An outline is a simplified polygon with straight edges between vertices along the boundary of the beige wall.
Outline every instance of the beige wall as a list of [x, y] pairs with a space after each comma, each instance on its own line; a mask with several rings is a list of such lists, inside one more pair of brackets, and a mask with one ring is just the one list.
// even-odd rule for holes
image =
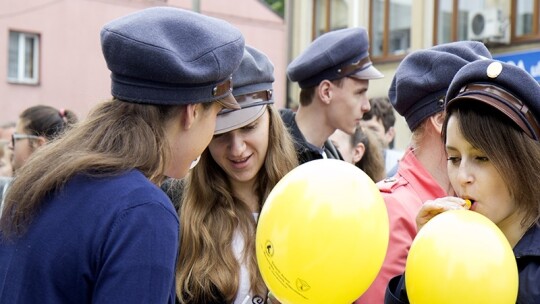
[[[0, 5], [0, 61], [0, 124], [9, 121], [15, 121], [19, 113], [27, 107], [38, 104], [47, 104], [59, 108], [73, 109], [81, 118], [97, 103], [110, 98], [110, 76], [101, 52], [99, 33], [103, 25], [113, 19], [150, 6], [167, 4], [173, 6], [191, 9], [192, 1], [171, 0], [167, 2], [142, 0], [1, 0]], [[286, 26], [284, 21], [257, 0], [237, 0], [233, 1], [211, 0], [201, 0], [201, 13], [224, 19], [238, 27], [245, 36], [246, 42], [266, 53], [274, 63], [276, 72], [275, 95], [278, 106], [284, 105], [285, 96], [285, 80], [283, 76], [287, 64], [286, 53]], [[7, 82], [7, 44], [9, 29], [40, 34], [40, 85], [27, 85], [11, 84]]]

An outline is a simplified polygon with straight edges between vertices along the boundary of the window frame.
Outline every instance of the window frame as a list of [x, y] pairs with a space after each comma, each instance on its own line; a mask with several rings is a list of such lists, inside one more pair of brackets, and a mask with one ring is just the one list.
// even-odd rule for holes
[[[398, 61], [404, 58], [408, 54], [407, 50], [401, 54], [389, 54], [390, 34], [390, 0], [384, 0], [383, 23], [383, 32], [382, 51], [382, 55], [375, 55], [370, 51], [370, 57], [372, 61], [378, 63], [393, 62]], [[373, 41], [374, 33], [373, 24], [374, 20], [373, 11], [373, 2], [378, 0], [370, 0], [369, 4], [369, 22], [368, 20], [369, 27], [368, 31], [370, 39], [370, 50], [373, 50]], [[412, 32], [412, 22], [410, 26]], [[413, 9], [412, 5], [410, 9]], [[412, 41], [409, 43], [412, 44]]]
[[[333, 5], [336, 4], [333, 0], [312, 0], [312, 9], [311, 36], [312, 40], [314, 40], [321, 35], [330, 31], [346, 28], [350, 26], [348, 18], [345, 27], [335, 27], [334, 21], [342, 19], [332, 19], [333, 11]], [[324, 26], [320, 28], [321, 32], [319, 34], [318, 29], [319, 24], [317, 24], [319, 10], [318, 9], [318, 3], [319, 1], [323, 2], [322, 8], [320, 14], [322, 18], [319, 20], [324, 22]], [[346, 0], [341, 0], [344, 2]]]
[[[458, 14], [455, 12], [459, 10], [459, 0], [452, 0], [452, 18], [451, 16], [452, 23], [450, 29], [450, 41], [457, 41], [457, 36], [458, 30], [457, 32]], [[433, 28], [432, 37], [433, 45], [439, 44], [438, 38], [439, 22], [439, 14], [440, 0], [435, 0], [434, 7], [433, 24]]]
[[[318, 14], [317, 5], [317, 1], [319, 0], [312, 0], [312, 27], [311, 31], [312, 35], [312, 40], [314, 40], [318, 37], [317, 33], [318, 31], [317, 26], [318, 28], [317, 20]], [[325, 22], [324, 31], [320, 34], [330, 32], [330, 26], [331, 22], [330, 18], [331, 14], [331, 0], [324, 0], [325, 2], [325, 10], [324, 8], [325, 15], [325, 19], [324, 17]]]
[[540, 20], [540, 0], [534, 0], [533, 5], [534, 5], [533, 10], [533, 27], [532, 34], [525, 35], [519, 36], [516, 35], [516, 27], [515, 25], [517, 21], [517, 8], [518, 0], [510, 0], [511, 2], [511, 42], [517, 42], [515, 43], [526, 42], [533, 42], [540, 41], [540, 24], [539, 26]]
[[[40, 34], [15, 30], [9, 30], [8, 37], [13, 33], [17, 34], [18, 38], [17, 67], [17, 76], [12, 78], [9, 74], [9, 71], [12, 64], [9, 57], [11, 39], [8, 39], [8, 52], [7, 79], [8, 83], [19, 84], [38, 85], [40, 80], [40, 51], [41, 39]], [[31, 77], [25, 77], [25, 71], [27, 67], [25, 60], [25, 55], [26, 49], [25, 40], [30, 37], [33, 41], [33, 55], [32, 62], [33, 72]]]

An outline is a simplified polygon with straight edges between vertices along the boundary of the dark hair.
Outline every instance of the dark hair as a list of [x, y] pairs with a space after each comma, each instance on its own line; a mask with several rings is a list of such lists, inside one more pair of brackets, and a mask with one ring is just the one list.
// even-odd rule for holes
[[517, 205], [518, 210], [525, 215], [521, 223], [523, 227], [530, 227], [540, 219], [540, 204], [538, 199], [540, 195], [540, 187], [537, 186], [540, 179], [540, 143], [530, 138], [509, 118], [494, 108], [473, 100], [459, 102], [459, 107], [451, 106], [447, 111], [447, 115], [444, 122], [442, 132], [444, 142], [446, 143], [446, 136], [448, 120], [452, 116], [457, 118], [459, 128], [465, 139], [474, 147], [485, 153], [492, 162], [506, 184]]
[[19, 117], [24, 124], [23, 128], [31, 135], [42, 136], [48, 140], [52, 140], [78, 121], [76, 114], [69, 110], [59, 110], [50, 106], [42, 105], [37, 105], [26, 109], [21, 113]]
[[387, 97], [376, 97], [378, 98], [373, 98], [369, 99], [371, 107], [370, 111], [364, 113], [363, 120], [370, 120], [374, 117], [381, 120], [383, 124], [386, 133], [391, 127], [395, 126], [394, 125], [396, 120], [394, 112], [394, 108]]
[[[312, 87], [301, 89], [300, 94], [300, 105], [305, 106], [306, 106], [310, 105], [315, 95], [316, 90], [318, 87], [318, 85]], [[342, 87], [344, 78], [340, 78], [338, 79], [330, 81], [335, 85], [339, 87]]]

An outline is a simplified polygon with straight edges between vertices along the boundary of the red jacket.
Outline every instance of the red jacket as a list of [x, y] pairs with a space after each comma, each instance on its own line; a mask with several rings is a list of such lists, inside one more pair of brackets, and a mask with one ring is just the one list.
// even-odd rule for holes
[[364, 294], [354, 304], [384, 304], [384, 297], [386, 288], [390, 279], [404, 272], [407, 255], [413, 240], [417, 233], [416, 224], [416, 216], [420, 208], [425, 201], [447, 196], [446, 192], [433, 178], [418, 160], [409, 147], [399, 164], [397, 174], [393, 177], [384, 180], [377, 183], [385, 202], [389, 216], [390, 234], [388, 249], [383, 265], [376, 279]]

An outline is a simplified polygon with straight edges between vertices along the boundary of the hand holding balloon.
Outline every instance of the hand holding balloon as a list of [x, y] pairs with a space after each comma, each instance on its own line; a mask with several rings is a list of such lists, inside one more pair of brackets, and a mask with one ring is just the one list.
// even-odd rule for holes
[[417, 228], [418, 231], [429, 221], [434, 217], [439, 214], [450, 210], [454, 210], [469, 209], [470, 205], [464, 200], [458, 197], [445, 197], [432, 200], [426, 201], [422, 206], [418, 213], [416, 218]]
[[[407, 258], [405, 274], [405, 283], [410, 304], [450, 304], [463, 303], [486, 304], [499, 304], [516, 303], [518, 288], [518, 272], [515, 258], [512, 249], [505, 236], [493, 222], [479, 213], [466, 210], [453, 210], [443, 213], [430, 220], [417, 235], [412, 244]], [[464, 209], [454, 203], [453, 207]]]

